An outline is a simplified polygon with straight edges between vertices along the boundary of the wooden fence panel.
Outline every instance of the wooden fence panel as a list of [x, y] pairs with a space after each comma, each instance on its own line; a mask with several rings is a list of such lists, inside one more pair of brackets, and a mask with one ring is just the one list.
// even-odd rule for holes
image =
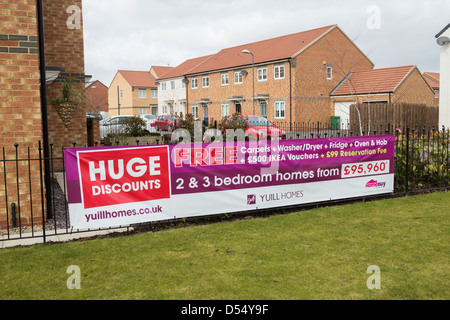
[[355, 132], [361, 133], [361, 131], [383, 130], [383, 128], [392, 128], [394, 126], [403, 130], [408, 126], [417, 130], [422, 130], [424, 127], [426, 130], [434, 128], [438, 129], [439, 107], [428, 107], [424, 105], [414, 104], [395, 104], [377, 103], [365, 104], [355, 104], [350, 107], [350, 129]]

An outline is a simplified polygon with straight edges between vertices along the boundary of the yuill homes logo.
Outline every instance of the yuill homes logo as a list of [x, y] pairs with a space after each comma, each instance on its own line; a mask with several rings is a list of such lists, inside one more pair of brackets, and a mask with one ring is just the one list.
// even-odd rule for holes
[[386, 182], [379, 182], [376, 180], [373, 179], [368, 182], [367, 182], [365, 187], [368, 188], [384, 188], [386, 186]]

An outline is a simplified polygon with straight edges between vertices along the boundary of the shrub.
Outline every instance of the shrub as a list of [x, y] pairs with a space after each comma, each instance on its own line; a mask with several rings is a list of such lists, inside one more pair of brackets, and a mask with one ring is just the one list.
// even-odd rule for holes
[[126, 136], [136, 137], [143, 136], [146, 125], [145, 120], [138, 116], [134, 116], [129, 118], [124, 121], [124, 132]]

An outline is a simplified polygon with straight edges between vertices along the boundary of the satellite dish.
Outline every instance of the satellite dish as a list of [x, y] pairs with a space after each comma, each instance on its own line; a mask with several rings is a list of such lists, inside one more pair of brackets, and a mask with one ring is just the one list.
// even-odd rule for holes
[[450, 41], [449, 37], [443, 36], [444, 37], [439, 37], [436, 41], [439, 46], [443, 46], [449, 43], [450, 43]]

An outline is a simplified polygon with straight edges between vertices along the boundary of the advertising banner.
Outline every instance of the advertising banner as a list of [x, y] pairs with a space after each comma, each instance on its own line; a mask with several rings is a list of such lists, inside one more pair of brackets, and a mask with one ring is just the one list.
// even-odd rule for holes
[[70, 148], [65, 150], [65, 162], [70, 220], [71, 226], [78, 229], [126, 225], [146, 222], [280, 207], [388, 193], [392, 193], [394, 188], [394, 161], [395, 137], [390, 135], [376, 136], [330, 138], [295, 140], [283, 140], [201, 143], [151, 146], [83, 148]]

